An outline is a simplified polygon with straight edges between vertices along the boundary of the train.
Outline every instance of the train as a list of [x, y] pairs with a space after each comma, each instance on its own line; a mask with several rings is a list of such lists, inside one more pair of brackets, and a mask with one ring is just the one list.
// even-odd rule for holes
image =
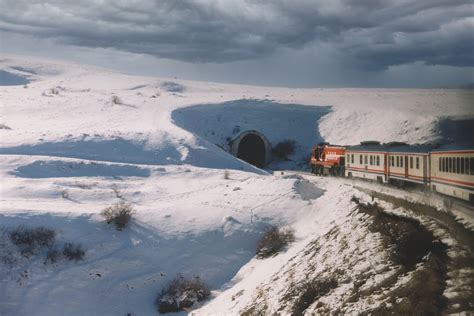
[[311, 172], [320, 175], [332, 175], [373, 180], [382, 183], [390, 183], [402, 186], [412, 183], [426, 186], [432, 190], [441, 194], [464, 200], [474, 205], [474, 146], [470, 145], [410, 145], [400, 142], [382, 143], [375, 141], [366, 141], [354, 146], [340, 146], [327, 143], [321, 143], [313, 147], [310, 160]]

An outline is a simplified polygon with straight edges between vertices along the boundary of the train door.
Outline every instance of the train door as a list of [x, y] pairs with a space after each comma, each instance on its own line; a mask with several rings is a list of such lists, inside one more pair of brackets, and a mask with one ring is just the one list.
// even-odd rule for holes
[[405, 178], [408, 178], [409, 158], [408, 156], [405, 156]]
[[423, 182], [426, 184], [428, 181], [428, 177], [427, 172], [428, 168], [427, 161], [427, 156], [423, 156]]

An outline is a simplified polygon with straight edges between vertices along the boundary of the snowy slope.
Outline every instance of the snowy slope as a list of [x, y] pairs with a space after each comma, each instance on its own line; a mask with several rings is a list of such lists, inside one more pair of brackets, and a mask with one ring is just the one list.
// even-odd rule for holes
[[[233, 85], [124, 75], [95, 67], [54, 62], [14, 56], [0, 57], [0, 70], [28, 78], [28, 85], [0, 86], [0, 172], [3, 180], [0, 186], [0, 224], [5, 241], [10, 230], [20, 224], [34, 226], [42, 225], [56, 229], [62, 242], [76, 241], [86, 249], [85, 260], [78, 262], [60, 262], [45, 266], [41, 254], [28, 259], [17, 255], [8, 243], [0, 243], [0, 255], [15, 259], [13, 265], [1, 260], [0, 315], [80, 315], [155, 314], [153, 302], [161, 288], [178, 273], [205, 280], [213, 291], [213, 297], [198, 313], [238, 313], [259, 299], [256, 287], [268, 284], [269, 278], [285, 270], [288, 260], [302, 252], [312, 240], [323, 237], [339, 224], [343, 236], [355, 230], [367, 236], [368, 250], [353, 258], [360, 260], [378, 251], [377, 237], [365, 231], [350, 215], [352, 195], [358, 193], [350, 186], [339, 183], [314, 183], [292, 175], [272, 175], [238, 160], [218, 147], [236, 125], [246, 128], [243, 110], [265, 104], [265, 111], [254, 111], [248, 122], [260, 122], [265, 134], [274, 143], [286, 138], [287, 133], [278, 126], [293, 109], [295, 130], [300, 122], [305, 122], [294, 135], [298, 142], [308, 147], [299, 147], [302, 156], [316, 139], [351, 145], [368, 139], [420, 142], [439, 137], [436, 122], [447, 116], [472, 118], [473, 90], [304, 89], [292, 89]], [[298, 239], [285, 253], [263, 261], [254, 258], [256, 242], [268, 225], [292, 226]], [[131, 226], [120, 232], [105, 223], [99, 212], [119, 201], [129, 201], [136, 211]], [[239, 122], [226, 121], [222, 124], [203, 117], [202, 122], [215, 132], [207, 134], [198, 120], [192, 121], [193, 113], [199, 118], [199, 103], [203, 112], [215, 117], [231, 104]], [[354, 304], [347, 312], [367, 310], [377, 304]], [[331, 257], [323, 264], [326, 268], [337, 263], [338, 257]], [[277, 302], [269, 299], [269, 310], [277, 309]], [[180, 121], [176, 113], [192, 113]], [[344, 253], [349, 256], [352, 252], [347, 248]], [[277, 285], [282, 288], [288, 285], [284, 282]], [[338, 246], [330, 251], [339, 252]]]

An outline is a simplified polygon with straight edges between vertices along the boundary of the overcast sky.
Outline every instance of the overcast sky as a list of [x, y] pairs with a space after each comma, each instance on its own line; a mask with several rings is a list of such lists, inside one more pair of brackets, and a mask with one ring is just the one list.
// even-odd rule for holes
[[68, 0], [46, 1], [24, 0], [0, 0], [0, 52], [49, 57], [100, 65], [129, 73], [203, 80], [297, 87], [460, 87], [474, 84], [474, 5], [472, 0], [278, 0], [269, 1], [249, 0], [194, 1], [164, 0]]

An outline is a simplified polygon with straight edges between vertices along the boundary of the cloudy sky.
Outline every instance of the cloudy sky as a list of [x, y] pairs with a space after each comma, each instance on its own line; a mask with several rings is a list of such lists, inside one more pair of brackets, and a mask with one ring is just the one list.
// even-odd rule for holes
[[474, 84], [474, 5], [472, 0], [277, 0], [270, 1], [252, 0], [214, 0], [59, 0], [55, 1], [17, 0], [0, 0], [0, 52], [48, 57], [100, 65], [129, 73], [203, 80], [297, 87], [462, 87]]

